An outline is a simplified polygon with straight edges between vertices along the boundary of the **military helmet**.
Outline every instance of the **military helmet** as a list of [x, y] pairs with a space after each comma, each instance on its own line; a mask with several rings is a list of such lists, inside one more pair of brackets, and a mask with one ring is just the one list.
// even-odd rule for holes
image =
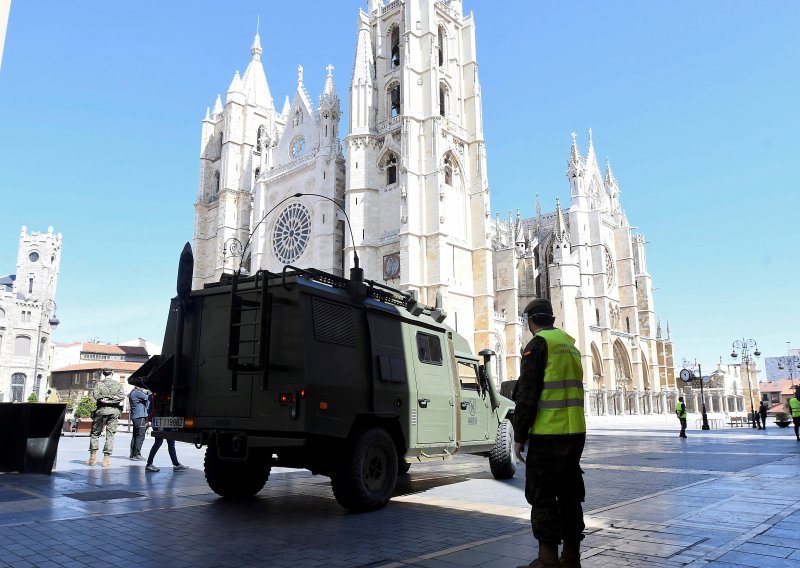
[[109, 376], [113, 374], [113, 370], [111, 368], [107, 367], [106, 367], [102, 369], [102, 374], [105, 376]]

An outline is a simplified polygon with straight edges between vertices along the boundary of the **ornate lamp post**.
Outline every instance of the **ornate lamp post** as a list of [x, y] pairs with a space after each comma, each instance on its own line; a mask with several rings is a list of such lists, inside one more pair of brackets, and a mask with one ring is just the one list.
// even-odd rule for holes
[[800, 357], [786, 354], [788, 355], [778, 358], [778, 370], [788, 370], [790, 376], [791, 386], [794, 390], [794, 374], [800, 370]]
[[680, 373], [680, 377], [684, 382], [688, 382], [693, 379], [699, 379], [700, 383], [701, 395], [702, 430], [709, 430], [710, 428], [708, 421], [707, 413], [704, 395], [704, 385], [705, 381], [702, 376], [701, 365], [695, 360], [693, 363], [685, 359], [683, 361], [683, 368]]
[[[753, 428], [756, 428], [754, 403], [750, 377], [750, 366], [752, 362], [752, 357], [760, 357], [760, 352], [757, 347], [757, 342], [752, 339], [743, 339], [733, 341], [731, 356], [735, 360], [738, 356], [737, 349], [741, 354], [741, 361], [747, 368], [747, 374], [748, 388], [750, 397]], [[753, 350], [751, 355], [751, 349]]]
[[61, 323], [56, 316], [56, 311], [57, 307], [55, 302], [51, 299], [47, 299], [42, 302], [38, 327], [37, 340], [35, 347], [35, 360], [33, 376], [33, 390], [39, 398], [40, 395], [41, 385], [40, 377], [38, 376], [39, 368], [39, 362], [41, 354], [41, 342], [42, 328], [46, 320], [49, 326], [49, 332], [52, 332]]

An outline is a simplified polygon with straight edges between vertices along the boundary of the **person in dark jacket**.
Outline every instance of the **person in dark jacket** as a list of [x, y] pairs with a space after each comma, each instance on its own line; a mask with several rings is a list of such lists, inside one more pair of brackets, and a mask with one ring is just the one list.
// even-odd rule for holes
[[[551, 303], [545, 299], [535, 299], [524, 310], [533, 337], [523, 351], [513, 422], [515, 442], [514, 451], [518, 459], [526, 463], [525, 497], [531, 505], [531, 519], [533, 534], [539, 545], [539, 556], [529, 566], [535, 568], [580, 568], [580, 545], [585, 527], [582, 506], [585, 496], [585, 487], [579, 462], [585, 445], [586, 433], [584, 413], [583, 371], [580, 354], [572, 337], [553, 326], [555, 320]], [[562, 558], [558, 559], [558, 546], [563, 541], [564, 545]], [[521, 455], [527, 441], [529, 446], [525, 460]]]
[[147, 420], [150, 410], [150, 396], [148, 391], [136, 385], [129, 395], [130, 418], [133, 425], [133, 435], [131, 441], [129, 459], [143, 462], [145, 458], [141, 455], [141, 451], [145, 436], [147, 427]]
[[758, 413], [760, 416], [762, 429], [766, 429], [767, 413], [767, 406], [765, 402], [761, 400], [760, 407]]

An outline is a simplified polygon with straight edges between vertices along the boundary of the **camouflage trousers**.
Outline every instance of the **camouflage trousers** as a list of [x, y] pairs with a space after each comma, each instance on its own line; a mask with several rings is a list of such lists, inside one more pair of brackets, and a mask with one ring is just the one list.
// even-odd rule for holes
[[526, 480], [525, 491], [526, 499], [532, 507], [531, 520], [534, 537], [539, 541], [556, 547], [561, 541], [578, 544], [583, 538], [584, 525], [582, 506], [585, 496], [585, 489], [582, 471], [579, 464], [585, 442], [585, 435], [532, 435], [529, 439], [529, 447], [526, 460]]
[[103, 452], [106, 455], [111, 455], [113, 451], [114, 439], [116, 431], [120, 412], [118, 411], [108, 414], [95, 414], [92, 424], [90, 443], [90, 452], [97, 452], [99, 447], [99, 439], [105, 428], [105, 442]]

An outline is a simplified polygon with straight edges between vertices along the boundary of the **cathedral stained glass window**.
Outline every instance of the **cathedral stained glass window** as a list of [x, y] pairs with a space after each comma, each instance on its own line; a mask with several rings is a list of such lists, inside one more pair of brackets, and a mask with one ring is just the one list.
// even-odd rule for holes
[[311, 220], [307, 209], [301, 204], [293, 203], [283, 210], [276, 223], [273, 233], [273, 249], [278, 260], [284, 264], [289, 264], [296, 261], [304, 252], [308, 243], [311, 227]]

